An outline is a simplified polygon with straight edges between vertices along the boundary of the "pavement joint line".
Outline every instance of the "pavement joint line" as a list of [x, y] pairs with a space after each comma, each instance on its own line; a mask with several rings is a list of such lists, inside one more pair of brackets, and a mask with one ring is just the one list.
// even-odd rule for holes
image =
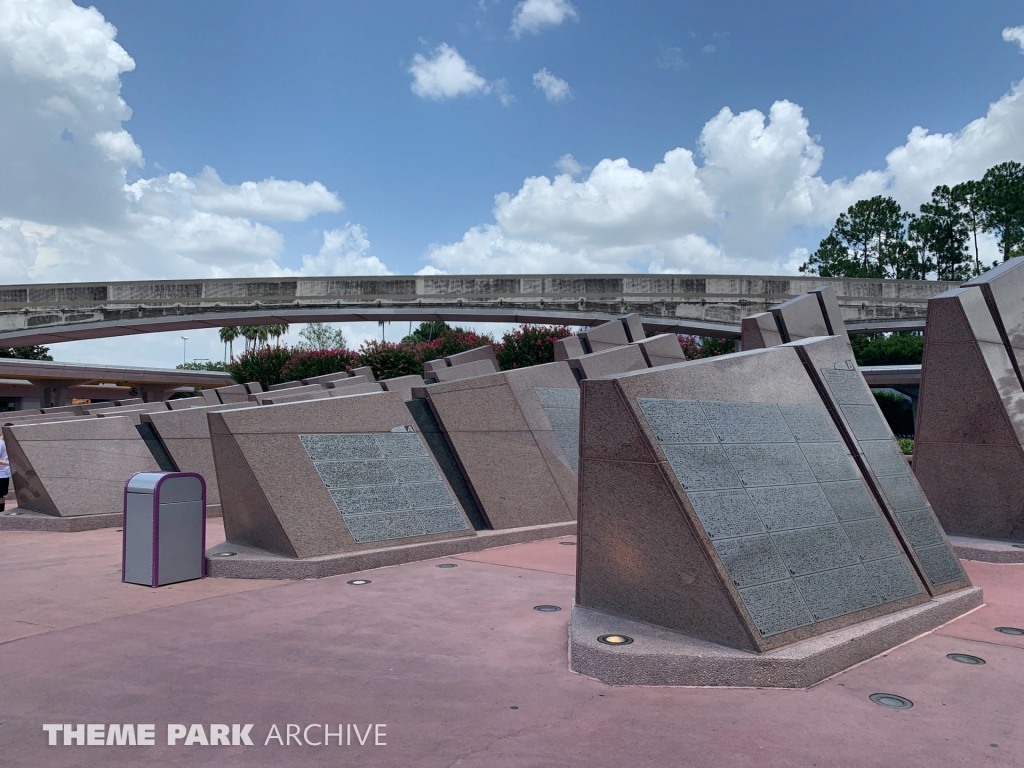
[[1015, 645], [1010, 645], [993, 641], [967, 637], [963, 637], [958, 635], [948, 634], [942, 634], [939, 636], [953, 638], [967, 642], [975, 642], [1002, 648], [1009, 648], [1024, 651], [1024, 647]]
[[459, 559], [465, 562], [470, 562], [485, 565], [491, 565], [518, 569], [541, 573], [547, 573], [562, 576], [570, 576], [575, 580], [575, 574], [565, 574], [558, 571], [553, 571], [514, 565], [484, 561], [466, 558], [462, 558], [457, 556], [452, 556], [447, 559]]

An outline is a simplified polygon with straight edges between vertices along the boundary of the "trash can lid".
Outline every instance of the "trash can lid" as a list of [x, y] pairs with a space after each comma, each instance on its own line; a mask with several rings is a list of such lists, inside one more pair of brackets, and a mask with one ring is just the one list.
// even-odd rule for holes
[[128, 492], [152, 493], [160, 480], [167, 476], [176, 473], [162, 472], [141, 472], [133, 475], [129, 480], [127, 484], [127, 488]]

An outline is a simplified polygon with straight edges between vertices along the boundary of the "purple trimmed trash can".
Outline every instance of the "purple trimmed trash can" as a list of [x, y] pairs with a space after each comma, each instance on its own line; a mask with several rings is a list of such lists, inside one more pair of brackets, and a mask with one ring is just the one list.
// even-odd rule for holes
[[196, 473], [166, 472], [144, 472], [135, 474], [125, 483], [122, 549], [122, 582], [156, 587], [205, 577], [206, 484], [204, 478]]

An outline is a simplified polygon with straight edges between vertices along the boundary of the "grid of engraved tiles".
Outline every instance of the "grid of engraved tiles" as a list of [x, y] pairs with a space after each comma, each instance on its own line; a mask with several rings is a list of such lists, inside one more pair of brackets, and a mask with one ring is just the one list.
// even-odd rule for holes
[[865, 457], [901, 527], [908, 543], [916, 553], [926, 577], [934, 586], [965, 578], [958, 559], [943, 536], [938, 522], [919, 487], [889, 427], [876, 404], [873, 395], [860, 373], [854, 370], [822, 369], [823, 377], [859, 444]]
[[920, 586], [888, 524], [868, 494], [824, 406], [816, 405], [699, 401], [639, 398], [637, 402], [761, 635], [770, 636], [920, 593]]
[[574, 471], [578, 474], [579, 450], [580, 394], [579, 389], [534, 387], [539, 399], [551, 423], [557, 439]]
[[300, 435], [300, 440], [332, 497], [354, 540], [359, 543], [389, 540], [462, 530], [468, 528], [450, 492], [440, 476], [418, 434], [410, 432], [393, 433]]

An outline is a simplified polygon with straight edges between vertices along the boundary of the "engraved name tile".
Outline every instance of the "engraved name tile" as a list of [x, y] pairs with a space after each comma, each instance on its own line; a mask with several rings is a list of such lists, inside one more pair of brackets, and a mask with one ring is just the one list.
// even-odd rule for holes
[[801, 444], [801, 448], [812, 471], [815, 479], [821, 482], [827, 482], [858, 479], [857, 471], [852, 459], [847, 453], [844, 443], [821, 443], [817, 444]]
[[669, 464], [683, 488], [687, 490], [707, 490], [741, 488], [740, 481], [721, 445], [716, 443], [711, 445], [702, 444], [686, 445], [664, 445], [663, 449]]
[[441, 480], [434, 463], [428, 458], [409, 458], [405, 459], [387, 459], [387, 464], [396, 481], [403, 483], [412, 483], [433, 482]]
[[411, 457], [415, 458], [427, 456], [426, 449], [417, 433], [413, 432], [402, 432], [398, 433], [391, 433], [375, 434], [374, 438], [385, 456], [390, 458]]
[[794, 438], [782, 414], [774, 404], [743, 402], [701, 401], [701, 405], [712, 429], [721, 442], [726, 443], [794, 442]]
[[755, 536], [714, 541], [714, 546], [730, 578], [735, 586], [742, 588], [773, 581], [777, 581], [789, 578], [789, 573], [768, 535]]
[[911, 546], [917, 548], [930, 546], [941, 543], [945, 544], [938, 524], [932, 513], [926, 509], [897, 513], [896, 517]]
[[841, 410], [857, 440], [873, 440], [892, 439], [892, 434], [879, 409], [876, 405], [842, 405]]
[[874, 405], [874, 398], [871, 392], [859, 371], [831, 369], [821, 369], [822, 375], [836, 402], [842, 405], [851, 404], [858, 405]]
[[884, 602], [889, 602], [921, 593], [922, 590], [910, 564], [901, 552], [898, 556], [873, 561], [865, 564], [865, 568], [874, 581], [875, 587]]
[[855, 520], [869, 518], [878, 518], [880, 513], [868, 491], [861, 480], [851, 480], [838, 482], [822, 483], [821, 487], [838, 518], [843, 521]]
[[747, 492], [765, 525], [769, 531], [834, 524], [836, 517], [818, 484], [799, 485], [780, 487], [751, 488]]
[[580, 393], [578, 389], [536, 387], [535, 389], [541, 404], [545, 409], [550, 408], [570, 408], [579, 411], [580, 403]]
[[742, 483], [747, 487], [785, 485], [815, 481], [814, 477], [797, 443], [777, 443], [775, 444], [730, 444], [723, 446]]
[[843, 526], [861, 558], [866, 561], [901, 555], [902, 551], [890, 532], [891, 530], [887, 521], [876, 515], [871, 518], [844, 522]]
[[425, 533], [430, 534], [441, 533], [468, 529], [468, 526], [459, 511], [454, 507], [444, 507], [420, 510], [415, 513]]
[[332, 462], [322, 461], [314, 462], [317, 471], [325, 485], [329, 488], [389, 484], [399, 482], [385, 460], [372, 460], [370, 461], [354, 461]]
[[300, 440], [311, 460], [316, 461], [327, 460], [341, 461], [351, 459], [366, 459], [383, 457], [383, 455], [372, 435], [364, 434], [316, 434], [314, 435], [299, 435]]
[[367, 515], [351, 515], [343, 517], [344, 522], [356, 542], [363, 543], [424, 535], [425, 531], [417, 514], [412, 512], [391, 512], [391, 513]]
[[921, 548], [916, 550], [926, 576], [932, 584], [939, 585], [963, 578], [964, 574], [961, 565], [949, 546], [944, 543], [939, 545]]
[[409, 506], [416, 509], [453, 506], [455, 502], [443, 481], [433, 483], [413, 484], [402, 486], [408, 500]]
[[878, 480], [884, 494], [891, 508], [897, 513], [918, 509], [927, 508], [927, 502], [911, 475], [902, 475], [900, 476], [880, 476]]
[[714, 491], [688, 494], [688, 498], [709, 537], [713, 539], [750, 535], [764, 533], [765, 528], [746, 492], [741, 490], [735, 491]]
[[339, 510], [343, 515], [354, 514], [369, 514], [412, 509], [411, 505], [400, 485], [384, 485], [348, 488], [336, 488], [328, 489]]
[[638, 398], [637, 402], [652, 431], [660, 443], [716, 443], [717, 439], [697, 401], [643, 398]]
[[815, 621], [823, 621], [881, 604], [881, 600], [862, 565], [856, 565], [799, 577], [794, 580]]
[[865, 458], [875, 475], [910, 475], [909, 467], [906, 460], [897, 443], [889, 438], [884, 440], [866, 440], [860, 442]]
[[793, 575], [800, 576], [841, 566], [857, 564], [859, 557], [840, 525], [806, 528], [773, 533], [772, 537], [780, 554]]
[[742, 600], [756, 627], [761, 635], [766, 637], [812, 624], [813, 620], [796, 587], [792, 581], [788, 580], [755, 586], [739, 590]]
[[778, 406], [797, 442], [840, 442], [840, 437], [825, 407], [820, 405], [804, 404], [779, 404]]

